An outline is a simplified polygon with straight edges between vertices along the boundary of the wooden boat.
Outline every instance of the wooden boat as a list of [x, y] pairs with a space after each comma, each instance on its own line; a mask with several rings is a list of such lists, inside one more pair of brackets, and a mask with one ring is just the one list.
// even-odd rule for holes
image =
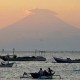
[[29, 75], [29, 78], [26, 74], [26, 76], [22, 76], [19, 78], [27, 78], [40, 79], [52, 79], [52, 75], [47, 75], [39, 76], [39, 74], [37, 73], [30, 73], [31, 77]]
[[60, 58], [54, 57], [54, 60], [59, 63], [80, 63], [80, 59], [77, 59], [73, 60], [69, 58], [64, 59]]
[[[61, 79], [61, 76], [60, 75], [54, 75], [55, 73], [52, 73], [52, 74], [47, 74], [45, 75], [44, 73], [42, 76], [39, 75], [39, 73], [36, 72], [36, 73], [26, 73], [25, 71], [24, 73], [23, 76], [20, 77], [20, 78], [33, 78], [33, 79], [53, 79], [53, 76], [58, 76], [60, 80]], [[29, 75], [29, 74], [31, 74]], [[29, 76], [28, 75], [29, 75]], [[31, 75], [31, 76], [30, 76]]]
[[49, 75], [51, 74], [39, 76], [39, 74], [37, 73], [30, 73], [32, 77], [32, 78], [37, 79], [52, 79], [53, 74]]
[[6, 55], [4, 56], [0, 56], [1, 59], [5, 61], [47, 61], [45, 60], [47, 59], [42, 56], [33, 56], [31, 57], [29, 56], [17, 57], [17, 55]]
[[6, 63], [1, 62], [0, 67], [12, 67], [14, 63], [8, 63], [10, 62]]

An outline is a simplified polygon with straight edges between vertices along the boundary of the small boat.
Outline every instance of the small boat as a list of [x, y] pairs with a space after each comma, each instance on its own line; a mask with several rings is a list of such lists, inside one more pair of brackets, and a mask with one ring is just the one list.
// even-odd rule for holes
[[17, 55], [7, 55], [3, 56], [0, 56], [1, 59], [5, 61], [46, 61], [46, 58], [42, 56], [33, 56], [31, 57], [29, 56], [17, 57]]
[[28, 73], [24, 72], [23, 74], [24, 75], [19, 78], [27, 78], [40, 79], [53, 79], [53, 75], [54, 76], [58, 76], [60, 80], [61, 78], [61, 76], [59, 75], [54, 75], [55, 73], [55, 72], [51, 74], [47, 73], [49, 74], [44, 74], [40, 76], [41, 75], [37, 72], [33, 73]]
[[59, 63], [80, 63], [80, 59], [77, 59], [73, 60], [69, 58], [64, 59], [60, 58], [54, 57], [54, 60]]
[[26, 72], [26, 76], [22, 76], [19, 78], [27, 78], [40, 79], [52, 79], [52, 76], [54, 75], [46, 75], [40, 76], [39, 73], [29, 73], [31, 76], [28, 77]]
[[40, 77], [38, 73], [30, 73], [32, 77], [32, 78], [37, 79], [52, 79], [53, 74], [49, 75], [51, 74], [41, 76]]
[[8, 63], [10, 62], [6, 63], [1, 62], [0, 67], [12, 67], [14, 63]]

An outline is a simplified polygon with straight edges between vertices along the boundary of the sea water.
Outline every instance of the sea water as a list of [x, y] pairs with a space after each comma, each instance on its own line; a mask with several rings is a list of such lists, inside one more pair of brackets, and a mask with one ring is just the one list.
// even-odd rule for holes
[[[26, 61], [18, 62], [20, 61], [15, 62], [15, 63], [12, 68], [0, 68], [0, 80], [36, 80], [34, 79], [28, 78], [24, 79], [20, 79], [20, 76], [22, 76], [24, 72], [30, 73], [33, 72], [38, 72], [40, 68], [43, 68], [43, 70], [47, 70], [48, 66], [49, 67], [53, 70], [55, 71], [55, 75], [60, 75], [61, 77], [61, 79], [58, 77], [60, 76], [53, 76], [53, 80], [75, 80], [80, 80], [80, 63], [52, 63], [56, 61], [52, 58], [55, 57], [69, 58], [74, 59], [80, 59], [80, 53], [40, 53], [42, 54], [38, 53], [34, 54], [36, 53], [29, 53], [25, 51], [26, 52], [22, 51], [18, 51], [18, 53], [16, 50], [15, 54], [19, 56], [38, 56], [40, 55], [45, 57], [48, 59], [45, 61]], [[0, 52], [1, 55], [12, 54], [12, 52]], [[2, 61], [1, 59], [0, 61]], [[48, 78], [47, 80], [49, 80]]]

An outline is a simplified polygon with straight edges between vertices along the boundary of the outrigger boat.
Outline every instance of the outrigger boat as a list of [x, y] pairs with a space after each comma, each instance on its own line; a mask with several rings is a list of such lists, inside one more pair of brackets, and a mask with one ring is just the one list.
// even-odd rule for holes
[[60, 80], [61, 78], [61, 76], [59, 75], [54, 75], [55, 73], [45, 75], [43, 74], [42, 76], [38, 75], [40, 74], [36, 72], [34, 73], [28, 73], [24, 72], [23, 76], [20, 76], [20, 79], [24, 78], [28, 78], [39, 79], [53, 79], [53, 76], [58, 76], [59, 78]]

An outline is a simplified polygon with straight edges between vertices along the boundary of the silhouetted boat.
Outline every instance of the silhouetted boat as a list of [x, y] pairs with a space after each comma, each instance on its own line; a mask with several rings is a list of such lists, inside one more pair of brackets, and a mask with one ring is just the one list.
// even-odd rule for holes
[[54, 57], [55, 61], [59, 63], [80, 63], [80, 59], [77, 59], [73, 60], [69, 58], [64, 59], [60, 58]]
[[[53, 74], [50, 75], [50, 74], [40, 76], [39, 73], [30, 73], [31, 77], [30, 76], [28, 77], [26, 72], [26, 76], [22, 76], [19, 78], [27, 78], [40, 79], [53, 79], [52, 75], [53, 76], [55, 75]], [[60, 75], [56, 75], [54, 76], [59, 76], [60, 78]], [[29, 74], [28, 73], [28, 75], [29, 75]]]
[[10, 62], [6, 63], [1, 62], [0, 67], [12, 67], [14, 63], [8, 63]]
[[42, 74], [41, 76], [39, 72], [32, 73], [28, 73], [24, 72], [23, 74], [24, 75], [19, 78], [27, 78], [40, 79], [53, 79], [53, 75], [54, 76], [58, 76], [60, 80], [61, 78], [61, 76], [59, 75], [54, 75], [55, 73], [56, 72], [51, 73], [51, 74], [47, 72], [45, 72], [47, 73], [43, 72], [43, 76]]
[[[61, 79], [61, 76], [60, 75], [54, 75], [53, 73], [52, 75], [43, 75], [43, 76], [39, 76], [39, 74], [38, 73], [30, 73], [30, 75], [29, 74], [27, 75], [27, 73], [26, 73], [26, 76], [21, 76], [20, 78], [33, 78], [33, 79], [53, 79], [53, 76], [58, 76], [60, 80]], [[28, 76], [29, 75], [29, 77]], [[31, 75], [31, 76], [30, 76]], [[58, 79], [58, 78], [57, 79]]]
[[51, 74], [41, 76], [40, 77], [38, 73], [30, 73], [32, 77], [32, 78], [36, 79], [40, 79], [38, 78], [43, 79], [52, 79], [52, 77], [54, 74], [49, 75]]
[[45, 60], [47, 59], [42, 56], [34, 56], [30, 57], [28, 56], [18, 57], [15, 55], [6, 55], [4, 56], [0, 56], [1, 59], [5, 61], [47, 61]]

